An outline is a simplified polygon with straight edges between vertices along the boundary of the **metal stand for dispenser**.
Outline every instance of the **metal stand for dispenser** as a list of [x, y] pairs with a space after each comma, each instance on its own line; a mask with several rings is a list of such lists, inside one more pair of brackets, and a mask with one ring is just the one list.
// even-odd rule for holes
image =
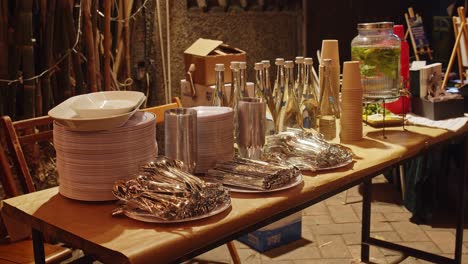
[[[387, 98], [375, 99], [376, 98], [368, 99], [370, 98], [365, 99], [366, 120], [366, 125], [368, 125], [368, 117], [367, 112], [369, 103], [382, 103], [382, 106], [384, 110], [382, 114], [383, 117], [382, 122], [382, 128], [383, 138], [385, 139], [387, 138], [385, 133], [386, 123], [385, 119], [386, 115], [385, 106], [387, 100], [394, 99], [392, 96], [391, 98]], [[399, 98], [402, 96], [406, 96], [410, 92], [405, 89], [403, 89], [399, 91], [399, 96], [395, 98]], [[403, 116], [402, 115], [403, 120], [402, 124], [402, 128], [404, 131], [406, 130], [405, 125], [406, 111], [403, 111]], [[403, 100], [402, 105], [403, 110], [405, 109], [405, 100]]]

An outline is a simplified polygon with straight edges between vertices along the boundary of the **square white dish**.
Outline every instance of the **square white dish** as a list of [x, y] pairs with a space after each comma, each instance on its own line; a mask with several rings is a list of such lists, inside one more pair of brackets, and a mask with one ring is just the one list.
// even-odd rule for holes
[[135, 91], [105, 91], [101, 92], [98, 92], [86, 94], [78, 97], [69, 105], [81, 118], [97, 118], [113, 116], [127, 113], [133, 110], [145, 95], [143, 93]]
[[79, 116], [70, 106], [77, 100], [83, 100], [82, 97], [88, 96], [88, 94], [84, 94], [69, 98], [49, 111], [48, 114], [51, 117], [57, 122], [61, 124], [69, 129], [79, 131], [89, 131], [108, 130], [117, 127], [121, 126], [126, 123], [131, 116], [135, 113], [145, 100], [146, 96], [141, 97], [140, 101], [136, 104], [132, 110], [128, 112], [122, 114], [105, 117], [93, 118], [84, 118]]

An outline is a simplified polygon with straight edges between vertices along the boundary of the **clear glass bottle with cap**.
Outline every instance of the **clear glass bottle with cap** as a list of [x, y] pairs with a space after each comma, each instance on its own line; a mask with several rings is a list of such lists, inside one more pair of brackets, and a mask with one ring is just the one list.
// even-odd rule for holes
[[234, 108], [232, 109], [236, 109], [238, 100], [241, 98], [240, 77], [240, 62], [236, 61], [232, 61], [230, 64], [231, 76], [231, 81], [230, 94], [229, 99], [228, 106]]
[[247, 63], [245, 62], [241, 62], [239, 63], [240, 73], [240, 86], [241, 96], [244, 97], [249, 97], [249, 95], [247, 89], [247, 70], [246, 72], [247, 67]]
[[294, 61], [286, 61], [285, 64], [285, 93], [284, 91], [282, 106], [279, 114], [277, 131], [281, 132], [286, 130], [287, 127], [294, 128], [302, 128], [302, 118], [300, 114], [299, 105], [296, 99], [294, 92]]
[[272, 98], [272, 93], [270, 75], [270, 61], [268, 60], [262, 60], [261, 62], [263, 65], [264, 74], [263, 72], [264, 82], [264, 96], [267, 101], [267, 105], [268, 103], [269, 105]]
[[236, 61], [232, 61], [230, 64], [231, 74], [231, 87], [230, 92], [229, 107], [233, 108], [234, 136], [235, 139], [237, 139], [239, 134], [238, 127], [239, 129], [238, 120], [238, 113], [237, 111], [238, 107], [238, 103], [242, 96], [241, 97], [240, 76], [240, 62]]
[[320, 89], [317, 87], [314, 75], [313, 62], [313, 58], [305, 58], [304, 61], [305, 71], [303, 88], [303, 92], [300, 105], [300, 111], [302, 116], [303, 124], [303, 128], [316, 129], [317, 127], [317, 118], [319, 102], [318, 101], [318, 97], [316, 91]]
[[254, 91], [255, 97], [262, 98], [263, 100], [264, 96], [263, 94], [264, 92], [264, 79], [263, 75], [264, 73], [263, 69], [264, 69], [263, 63], [259, 62], [258, 62], [254, 64], [255, 76], [255, 82]]
[[305, 70], [304, 65], [304, 57], [300, 56], [298, 56], [295, 58], [296, 68], [297, 69], [295, 83], [294, 87], [295, 89], [295, 94], [296, 98], [300, 103], [303, 92], [304, 78], [305, 75], [304, 70]]
[[[276, 116], [279, 116], [280, 111], [282, 103], [284, 91], [285, 81], [284, 63], [284, 59], [282, 58], [276, 58], [275, 62], [276, 68], [276, 76], [273, 89], [273, 99], [275, 107], [274, 111], [276, 112]], [[275, 125], [278, 128], [278, 124], [276, 120]]]
[[330, 140], [336, 137], [336, 119], [335, 112], [336, 112], [334, 103], [336, 98], [333, 97], [333, 82], [331, 74], [332, 68], [331, 59], [324, 59], [320, 68], [320, 87], [321, 92], [319, 100], [318, 123], [318, 128], [319, 132], [323, 134], [325, 140]]
[[267, 135], [271, 135], [276, 134], [275, 123], [276, 125], [276, 116], [275, 107], [273, 99], [273, 92], [271, 87], [270, 70], [270, 61], [268, 60], [262, 60], [263, 67], [264, 71], [263, 78], [264, 76], [264, 97], [266, 104], [266, 115], [267, 113], [266, 120], [266, 133]]
[[363, 92], [363, 98], [369, 100], [394, 99], [399, 96], [400, 56], [400, 40], [397, 36], [393, 34], [393, 22], [378, 22], [376, 23], [361, 23], [357, 26], [359, 34], [351, 41], [351, 51], [352, 59], [360, 62], [360, 68]]
[[214, 93], [212, 97], [212, 105], [215, 106], [227, 106], [228, 102], [227, 103], [227, 98], [224, 91], [224, 74], [225, 68], [224, 64], [216, 64], [215, 67], [215, 74], [216, 72], [215, 81], [215, 89]]

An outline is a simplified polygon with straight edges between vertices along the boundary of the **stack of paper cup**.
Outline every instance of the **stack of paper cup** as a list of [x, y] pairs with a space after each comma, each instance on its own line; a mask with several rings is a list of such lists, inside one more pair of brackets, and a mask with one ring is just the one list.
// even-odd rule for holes
[[341, 120], [341, 127], [340, 138], [342, 142], [356, 141], [361, 140], [363, 136], [362, 115], [362, 100], [363, 92], [361, 84], [359, 65], [359, 61], [347, 61], [349, 62], [344, 62], [343, 77], [341, 108], [342, 109]]
[[[334, 99], [338, 100], [340, 86], [340, 70], [339, 49], [338, 40], [330, 39], [322, 41], [321, 56], [321, 63], [323, 63], [324, 59], [331, 59], [330, 73], [330, 77], [332, 80], [332, 93]], [[335, 117], [340, 119], [340, 112], [339, 105], [338, 101], [336, 101], [335, 104], [336, 111], [335, 112]]]

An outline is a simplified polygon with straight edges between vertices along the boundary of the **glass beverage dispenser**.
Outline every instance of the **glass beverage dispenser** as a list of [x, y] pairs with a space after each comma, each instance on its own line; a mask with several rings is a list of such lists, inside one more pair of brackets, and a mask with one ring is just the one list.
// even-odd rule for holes
[[400, 40], [397, 36], [393, 34], [393, 22], [378, 22], [376, 23], [364, 23], [358, 24], [358, 30], [359, 34], [351, 41], [351, 50], [352, 60], [360, 61], [360, 69], [363, 92], [364, 99], [368, 101], [381, 100], [385, 100], [388, 102], [399, 97], [400, 83], [399, 79], [400, 73]]

